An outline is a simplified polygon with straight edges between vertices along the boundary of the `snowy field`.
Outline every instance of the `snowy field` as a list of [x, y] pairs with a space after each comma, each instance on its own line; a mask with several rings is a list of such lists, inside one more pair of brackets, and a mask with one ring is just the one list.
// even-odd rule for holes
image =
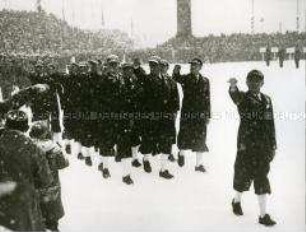
[[[121, 165], [111, 161], [110, 168], [112, 176], [109, 180], [103, 179], [96, 166], [88, 167], [74, 156], [70, 156], [71, 167], [61, 172], [62, 193], [66, 214], [60, 223], [60, 231], [112, 231], [116, 232], [171, 231], [236, 231], [283, 231], [300, 232], [305, 231], [305, 81], [305, 65], [304, 60], [299, 70], [294, 67], [293, 61], [285, 63], [284, 68], [280, 69], [277, 62], [273, 62], [269, 68], [262, 62], [228, 63], [205, 65], [202, 72], [211, 80], [211, 93], [213, 118], [208, 129], [208, 144], [210, 151], [204, 159], [209, 171], [205, 174], [194, 173], [195, 157], [191, 153], [184, 168], [180, 168], [174, 163], [170, 165], [170, 171], [175, 174], [175, 178], [169, 181], [158, 177], [159, 163], [156, 156], [152, 164], [153, 170], [151, 174], [144, 173], [143, 169], [133, 169], [134, 186], [128, 186], [122, 183]], [[245, 215], [239, 218], [233, 215], [231, 211], [233, 167], [236, 153], [236, 145], [237, 131], [239, 122], [236, 108], [229, 98], [227, 80], [231, 77], [238, 77], [240, 89], [245, 89], [245, 79], [247, 72], [255, 68], [260, 69], [265, 75], [265, 84], [262, 91], [272, 97], [276, 120], [276, 128], [278, 147], [276, 157], [271, 166], [270, 179], [273, 194], [269, 197], [268, 211], [278, 223], [274, 228], [266, 228], [258, 224], [258, 209], [257, 200], [253, 188], [243, 196], [242, 205]], [[187, 71], [189, 66], [184, 66], [183, 70]]]

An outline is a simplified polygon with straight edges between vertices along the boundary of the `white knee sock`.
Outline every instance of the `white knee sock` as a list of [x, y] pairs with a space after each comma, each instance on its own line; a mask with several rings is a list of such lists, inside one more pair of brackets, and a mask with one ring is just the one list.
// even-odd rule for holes
[[177, 157], [177, 149], [176, 144], [173, 144], [171, 148], [171, 154], [175, 157]]
[[179, 153], [180, 156], [184, 156], [185, 157], [188, 151], [186, 150], [180, 150]]
[[89, 148], [85, 147], [81, 147], [81, 153], [82, 153], [84, 157], [90, 157], [90, 153]]
[[111, 157], [102, 157], [103, 163], [103, 168], [106, 169], [104, 168], [108, 169], [109, 167], [109, 158]]
[[166, 154], [161, 154], [160, 157], [160, 161], [161, 169], [160, 169], [162, 172], [168, 169], [167, 168], [168, 156], [170, 155]]
[[133, 160], [137, 160], [138, 158], [138, 150], [139, 146], [134, 146], [136, 147], [132, 147], [132, 156]]
[[150, 157], [150, 154], [144, 154], [144, 159], [145, 161], [149, 161]]
[[97, 158], [97, 161], [98, 165], [103, 164], [103, 160], [104, 161], [102, 156], [99, 155]]
[[122, 160], [123, 168], [123, 176], [126, 176], [131, 175], [131, 168], [132, 170], [131, 166], [131, 162], [132, 158], [127, 158]]
[[78, 142], [73, 142], [73, 145], [75, 149], [74, 151], [76, 155], [77, 155], [81, 152], [82, 148], [81, 144]]
[[266, 213], [267, 198], [267, 194], [261, 194], [263, 195], [258, 195], [258, 200], [260, 212], [260, 216], [263, 217], [264, 217], [264, 216]]
[[196, 155], [196, 166], [199, 167], [200, 165], [204, 165], [203, 164], [204, 153], [200, 152], [197, 152]]
[[89, 148], [89, 151], [90, 155], [94, 156], [95, 154], [95, 148], [93, 146]]
[[234, 202], [236, 203], [241, 202], [242, 194], [242, 193], [237, 191], [234, 198]]

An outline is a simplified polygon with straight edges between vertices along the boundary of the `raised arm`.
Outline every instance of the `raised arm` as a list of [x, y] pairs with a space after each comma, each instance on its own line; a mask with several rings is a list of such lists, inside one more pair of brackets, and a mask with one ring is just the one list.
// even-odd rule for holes
[[179, 65], [175, 65], [174, 69], [173, 70], [172, 76], [173, 80], [181, 84], [184, 82], [184, 78], [181, 74], [181, 66]]
[[227, 82], [230, 84], [229, 91], [230, 96], [235, 104], [238, 105], [242, 102], [243, 98], [243, 92], [242, 92], [238, 89], [237, 84], [238, 82], [236, 78], [232, 78]]

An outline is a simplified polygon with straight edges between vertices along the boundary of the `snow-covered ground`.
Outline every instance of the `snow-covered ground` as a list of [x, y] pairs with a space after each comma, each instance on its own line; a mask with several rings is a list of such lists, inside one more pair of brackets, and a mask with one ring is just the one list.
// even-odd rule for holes
[[[213, 118], [209, 126], [208, 143], [210, 150], [205, 159], [208, 170], [207, 174], [194, 173], [195, 156], [191, 153], [187, 160], [187, 164], [184, 168], [180, 168], [175, 164], [171, 164], [170, 169], [176, 176], [173, 180], [163, 180], [158, 177], [158, 160], [153, 160], [153, 173], [149, 174], [144, 173], [143, 169], [133, 169], [134, 186], [127, 186], [121, 182], [121, 165], [111, 161], [112, 178], [107, 180], [103, 179], [96, 166], [88, 167], [82, 162], [73, 157], [69, 158], [71, 163], [69, 168], [61, 172], [62, 193], [66, 214], [59, 225], [62, 231], [129, 231], [133, 232], [152, 231], [280, 231], [305, 231], [305, 65], [304, 60], [299, 70], [295, 69], [292, 61], [285, 63], [285, 67], [281, 70], [274, 61], [268, 69], [262, 62], [229, 63], [206, 65], [203, 69], [203, 74], [209, 77], [211, 84]], [[250, 192], [245, 193], [242, 204], [245, 215], [239, 218], [233, 215], [231, 211], [233, 167], [236, 153], [236, 145], [237, 131], [239, 122], [236, 108], [229, 98], [227, 80], [231, 77], [238, 77], [240, 88], [245, 89], [245, 79], [247, 72], [254, 68], [259, 68], [265, 75], [265, 84], [262, 91], [272, 97], [275, 111], [278, 148], [276, 157], [271, 166], [270, 178], [273, 192], [269, 199], [268, 211], [279, 223], [273, 228], [265, 228], [257, 223], [258, 217], [257, 199], [252, 188]], [[184, 66], [184, 71], [188, 70], [188, 66]]]

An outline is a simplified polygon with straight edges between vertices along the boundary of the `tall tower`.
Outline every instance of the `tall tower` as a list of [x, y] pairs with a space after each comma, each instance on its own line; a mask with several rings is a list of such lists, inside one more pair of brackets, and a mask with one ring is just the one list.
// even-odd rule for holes
[[177, 37], [191, 37], [192, 35], [191, 8], [191, 0], [177, 0]]
[[38, 12], [42, 12], [43, 8], [42, 7], [42, 0], [37, 0], [36, 3], [36, 8]]

